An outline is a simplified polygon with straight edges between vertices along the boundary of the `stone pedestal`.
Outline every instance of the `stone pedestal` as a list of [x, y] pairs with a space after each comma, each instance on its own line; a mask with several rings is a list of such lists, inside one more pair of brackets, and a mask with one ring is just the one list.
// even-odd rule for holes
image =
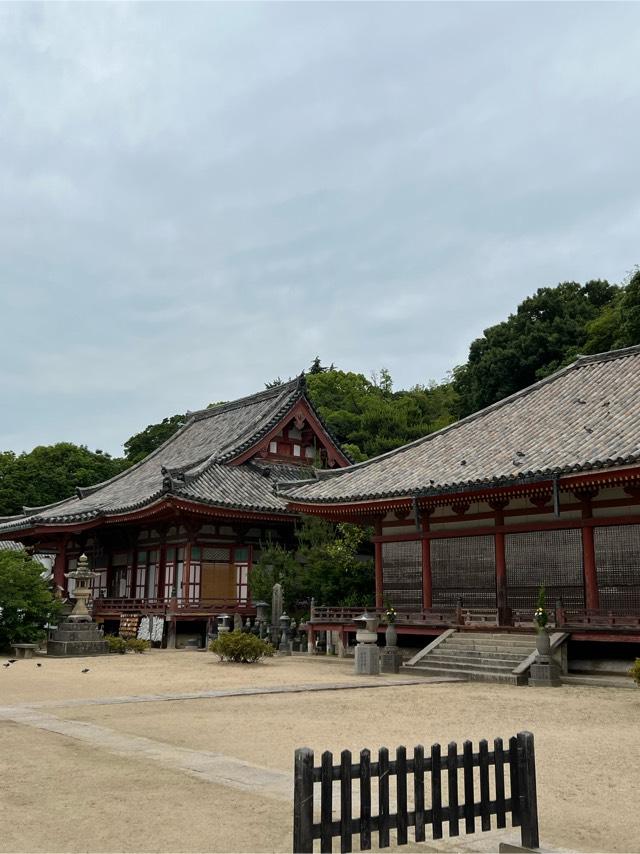
[[107, 654], [108, 647], [103, 635], [93, 621], [86, 604], [91, 592], [88, 584], [97, 574], [89, 570], [87, 555], [82, 554], [79, 558], [77, 569], [65, 575], [76, 581], [76, 586], [73, 596], [76, 600], [73, 610], [66, 620], [60, 624], [50, 637], [47, 643], [47, 654], [53, 656], [91, 656]]
[[94, 622], [65, 621], [59, 625], [47, 642], [47, 655], [52, 656], [92, 656], [106, 654], [108, 650], [107, 644], [102, 634]]
[[402, 662], [402, 656], [397, 647], [387, 646], [381, 651], [380, 658], [380, 668], [382, 673], [398, 673]]
[[355, 673], [358, 675], [378, 675], [380, 672], [380, 660], [379, 651], [377, 645], [368, 643], [364, 644], [360, 643], [356, 648], [355, 653]]
[[529, 686], [536, 687], [558, 687], [562, 684], [560, 679], [559, 670], [556, 664], [548, 661], [532, 664], [530, 668], [530, 677], [528, 682]]

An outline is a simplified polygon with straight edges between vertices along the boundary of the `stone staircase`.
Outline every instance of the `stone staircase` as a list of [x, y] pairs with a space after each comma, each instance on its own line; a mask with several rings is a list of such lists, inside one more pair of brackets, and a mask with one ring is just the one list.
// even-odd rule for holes
[[403, 669], [427, 676], [443, 676], [476, 681], [485, 681], [515, 684], [526, 684], [528, 677], [528, 667], [519, 672], [513, 673], [535, 650], [535, 633], [514, 633], [464, 632], [449, 630], [438, 638], [404, 665]]

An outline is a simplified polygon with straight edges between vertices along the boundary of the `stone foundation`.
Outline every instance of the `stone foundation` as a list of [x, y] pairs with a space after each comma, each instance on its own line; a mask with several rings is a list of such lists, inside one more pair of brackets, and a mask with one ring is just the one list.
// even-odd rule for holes
[[55, 630], [47, 643], [47, 655], [52, 656], [94, 656], [108, 653], [107, 643], [97, 626], [91, 622], [77, 622], [65, 621]]

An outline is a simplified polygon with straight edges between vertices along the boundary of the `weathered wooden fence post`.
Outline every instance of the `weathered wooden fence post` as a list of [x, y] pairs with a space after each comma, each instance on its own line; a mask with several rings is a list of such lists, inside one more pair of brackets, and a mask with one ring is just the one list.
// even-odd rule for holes
[[294, 813], [293, 836], [293, 851], [297, 854], [313, 854], [313, 817], [314, 801], [313, 797], [314, 781], [314, 752], [308, 748], [300, 748], [295, 750], [294, 773]]
[[530, 848], [539, 848], [539, 840], [535, 762], [534, 743], [534, 737], [532, 733], [524, 731], [517, 734], [520, 810], [521, 834], [522, 846]]
[[[324, 751], [319, 768], [314, 767], [314, 752], [307, 747], [295, 751], [293, 854], [313, 854], [314, 839], [320, 839], [320, 853], [331, 854], [334, 838], [339, 837], [341, 854], [352, 852], [353, 837], [359, 835], [360, 851], [371, 849], [373, 831], [378, 830], [378, 847], [384, 849], [390, 846], [390, 830], [395, 828], [398, 846], [409, 843], [409, 829], [413, 826], [416, 843], [425, 840], [427, 825], [431, 825], [431, 835], [436, 841], [447, 832], [452, 837], [459, 835], [462, 819], [467, 835], [477, 831], [476, 819], [480, 819], [480, 830], [486, 832], [492, 830], [492, 815], [496, 817], [497, 828], [505, 828], [507, 813], [511, 813], [512, 827], [520, 826], [522, 846], [527, 849], [537, 849], [539, 845], [534, 738], [530, 732], [523, 731], [509, 739], [508, 753], [501, 738], [494, 739], [492, 752], [486, 739], [480, 740], [477, 755], [470, 741], [465, 740], [461, 756], [455, 742], [450, 743], [444, 757], [440, 744], [433, 744], [426, 759], [422, 745], [415, 746], [412, 758], [408, 758], [405, 746], [397, 747], [394, 761], [390, 762], [388, 747], [379, 747], [378, 761], [374, 763], [368, 750], [361, 750], [359, 763], [353, 764], [350, 750], [341, 751], [339, 764], [335, 766], [332, 752]], [[372, 778], [377, 778], [378, 814], [372, 815]], [[314, 822], [314, 784], [320, 788], [319, 822]], [[414, 810], [408, 810], [409, 777], [413, 773]], [[390, 778], [395, 776], [395, 813], [390, 802]], [[354, 804], [353, 779], [359, 781], [359, 796]], [[429, 782], [427, 803], [424, 778], [428, 775]], [[333, 785], [339, 782], [339, 805]], [[478, 768], [479, 793], [476, 789], [475, 771]], [[507, 772], [510, 786], [509, 799], [506, 795]], [[495, 800], [491, 799], [493, 775]]]

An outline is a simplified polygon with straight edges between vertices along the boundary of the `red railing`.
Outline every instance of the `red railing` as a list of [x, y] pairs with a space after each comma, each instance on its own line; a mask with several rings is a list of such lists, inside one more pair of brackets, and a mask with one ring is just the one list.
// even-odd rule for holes
[[203, 614], [240, 613], [246, 615], [255, 614], [256, 610], [255, 606], [247, 602], [240, 602], [236, 599], [224, 598], [211, 598], [192, 600], [185, 598], [125, 598], [110, 597], [106, 598], [96, 598], [93, 602], [93, 615], [132, 613], [151, 615], [182, 614]]
[[[382, 624], [385, 617], [385, 609], [380, 609], [357, 607], [345, 607], [313, 606], [311, 613], [311, 623], [329, 624], [334, 623], [338, 624], [353, 623], [355, 619], [361, 616], [365, 610], [372, 615], [376, 615]], [[397, 609], [396, 625], [448, 625], [456, 620], [456, 609], [411, 609], [403, 610]]]
[[568, 627], [615, 628], [640, 628], [640, 610], [623, 612], [604, 609], [571, 609], [557, 608], [556, 613], [556, 621], [558, 626]]

